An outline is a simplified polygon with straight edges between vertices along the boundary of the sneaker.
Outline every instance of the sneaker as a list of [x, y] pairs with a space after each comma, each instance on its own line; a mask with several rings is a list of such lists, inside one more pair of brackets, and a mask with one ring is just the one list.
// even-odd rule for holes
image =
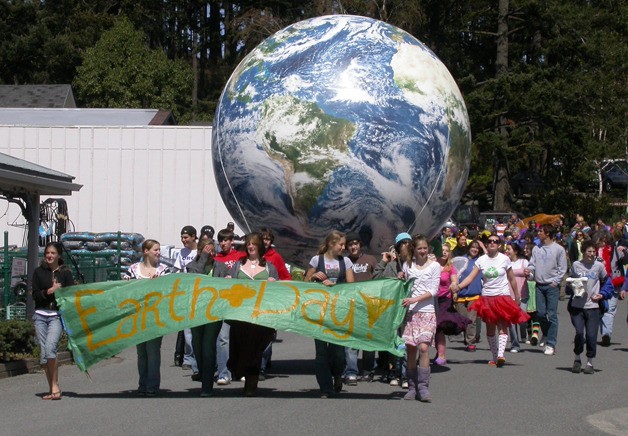
[[519, 353], [521, 351], [520, 348], [511, 348], [510, 351], [512, 353]]
[[408, 389], [408, 381], [404, 379], [402, 383], [402, 389]]
[[389, 385], [392, 386], [399, 386], [400, 384], [399, 379], [395, 378], [394, 378], [390, 380]]
[[222, 378], [218, 378], [217, 383], [217, 385], [229, 385], [231, 381], [229, 378], [225, 377], [220, 377]]
[[350, 375], [346, 377], [346, 379], [345, 383], [349, 386], [357, 386], [358, 382], [358, 379], [356, 375]]
[[261, 370], [260, 371], [258, 378], [259, 381], [264, 381], [266, 380], [265, 371]]
[[370, 372], [367, 374], [363, 375], [362, 380], [362, 381], [366, 382], [370, 382], [369, 383], [374, 381], [375, 374], [374, 372]]
[[534, 346], [538, 345], [538, 336], [534, 335], [533, 335], [530, 340], [530, 345]]
[[446, 358], [438, 357], [434, 360], [434, 364], [438, 365], [439, 366], [445, 366], [447, 365], [447, 361]]
[[199, 372], [194, 372], [191, 377], [192, 381], [201, 381], [201, 376]]
[[539, 342], [538, 345], [538, 346], [543, 348], [544, 347], [546, 346], [546, 342], [545, 337], [542, 337]]
[[498, 357], [496, 364], [497, 367], [500, 368], [504, 366], [506, 362], [505, 358], [503, 357]]
[[581, 367], [582, 365], [580, 360], [575, 360], [572, 367], [571, 372], [574, 373], [580, 373], [581, 371]]
[[529, 345], [531, 344], [531, 340], [530, 339], [526, 339], [525, 342], [528, 346]]
[[583, 371], [584, 374], [593, 374], [595, 373], [593, 365], [587, 364]]
[[184, 370], [191, 370], [192, 368], [190, 364], [184, 364], [180, 367]]
[[610, 335], [603, 335], [601, 339], [601, 346], [607, 347], [611, 345], [611, 340]]
[[489, 362], [488, 360], [488, 365], [491, 366], [496, 366], [497, 364], [494, 360], [490, 360]]
[[468, 352], [475, 352], [477, 348], [475, 345], [471, 344], [466, 347], [466, 348]]
[[550, 355], [554, 355], [555, 353], [555, 349], [553, 347], [549, 346], [545, 346], [544, 353], [544, 354], [549, 356]]

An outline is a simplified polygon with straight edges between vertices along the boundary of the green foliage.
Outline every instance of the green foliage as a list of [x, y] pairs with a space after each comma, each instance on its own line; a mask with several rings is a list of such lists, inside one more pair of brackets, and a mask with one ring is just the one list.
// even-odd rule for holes
[[190, 95], [192, 83], [192, 70], [182, 62], [169, 60], [163, 50], [148, 48], [145, 35], [141, 31], [135, 30], [129, 20], [123, 17], [114, 24], [113, 28], [104, 33], [94, 47], [87, 50], [83, 63], [77, 70], [77, 76], [74, 84], [79, 101], [90, 107], [121, 108], [172, 108], [177, 116], [190, 105]]
[[35, 332], [33, 324], [29, 321], [9, 320], [11, 321], [0, 321], [0, 361], [8, 361], [20, 359], [31, 356], [36, 347]]

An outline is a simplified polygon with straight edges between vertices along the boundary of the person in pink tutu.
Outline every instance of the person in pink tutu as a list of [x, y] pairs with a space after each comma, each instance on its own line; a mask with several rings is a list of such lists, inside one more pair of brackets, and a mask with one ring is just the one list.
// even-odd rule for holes
[[[480, 318], [485, 322], [487, 339], [492, 355], [489, 365], [500, 367], [504, 366], [505, 362], [504, 352], [508, 341], [508, 334], [509, 326], [527, 322], [529, 315], [520, 309], [521, 297], [512, 268], [511, 260], [504, 254], [499, 251], [501, 240], [497, 235], [492, 235], [488, 238], [487, 253], [477, 260], [472, 271], [466, 279], [453, 288], [456, 291], [469, 285], [479, 273], [483, 273], [483, 285], [481, 297], [471, 305], [470, 310], [475, 310]], [[511, 288], [515, 299], [511, 298]], [[496, 329], [499, 333], [496, 338]]]

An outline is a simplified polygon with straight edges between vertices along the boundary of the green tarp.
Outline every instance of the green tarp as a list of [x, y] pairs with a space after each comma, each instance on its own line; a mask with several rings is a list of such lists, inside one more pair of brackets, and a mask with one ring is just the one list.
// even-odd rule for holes
[[69, 345], [77, 365], [83, 371], [100, 360], [110, 357], [133, 345], [188, 328], [220, 320], [240, 320], [295, 333], [358, 349], [387, 351], [397, 355], [403, 355], [403, 343], [396, 333], [407, 311], [401, 305], [401, 301], [408, 293], [412, 283], [391, 279], [378, 280], [327, 287], [319, 284], [290, 281], [254, 281], [216, 278], [193, 274], [172, 274], [154, 279], [95, 283], [62, 288], [56, 292], [63, 322], [69, 337]]

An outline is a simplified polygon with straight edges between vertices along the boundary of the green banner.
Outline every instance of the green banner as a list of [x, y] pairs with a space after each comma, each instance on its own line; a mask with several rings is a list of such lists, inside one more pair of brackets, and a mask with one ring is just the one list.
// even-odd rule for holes
[[96, 362], [112, 356], [133, 345], [188, 328], [220, 320], [240, 320], [295, 333], [354, 348], [373, 351], [387, 351], [399, 356], [404, 354], [403, 340], [397, 336], [397, 329], [402, 323], [406, 310], [400, 303], [411, 288], [411, 282], [389, 279], [337, 285], [330, 288], [320, 284], [291, 281], [255, 281], [217, 278], [194, 274], [171, 274], [154, 279], [94, 283], [59, 289], [56, 294], [62, 318], [69, 337], [69, 346], [78, 367], [84, 371]]

